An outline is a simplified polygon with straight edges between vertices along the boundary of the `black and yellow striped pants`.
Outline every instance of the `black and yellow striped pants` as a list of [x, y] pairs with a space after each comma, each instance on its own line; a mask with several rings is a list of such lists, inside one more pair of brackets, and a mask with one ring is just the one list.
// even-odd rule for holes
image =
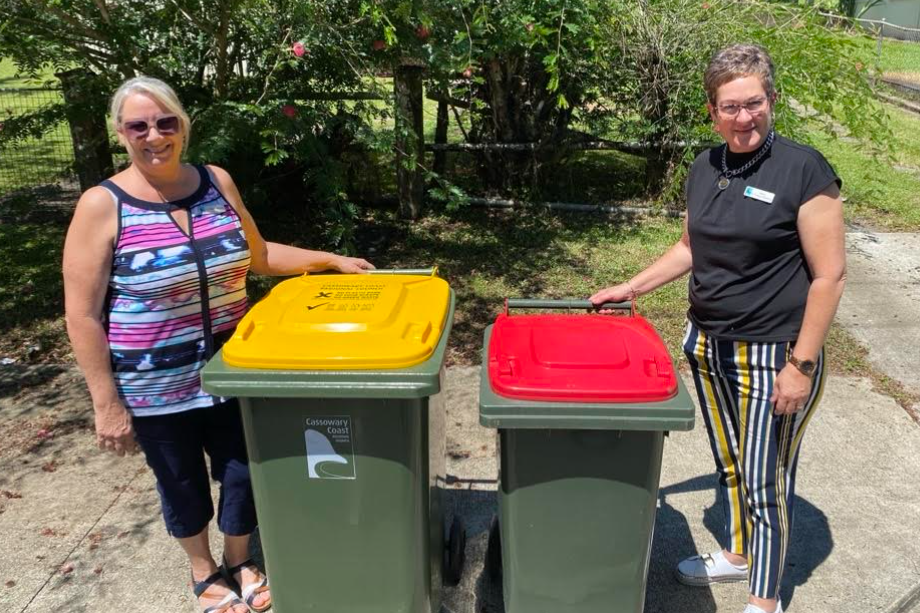
[[728, 551], [748, 557], [750, 593], [761, 598], [777, 598], [791, 533], [794, 490], [798, 453], [805, 430], [821, 398], [825, 379], [824, 351], [819, 357], [812, 390], [802, 411], [789, 415], [774, 416], [771, 400], [775, 378], [784, 367], [791, 342], [746, 342], [714, 339], [689, 322], [684, 342], [684, 350], [689, 360], [719, 479], [719, 491], [725, 521], [723, 545]]

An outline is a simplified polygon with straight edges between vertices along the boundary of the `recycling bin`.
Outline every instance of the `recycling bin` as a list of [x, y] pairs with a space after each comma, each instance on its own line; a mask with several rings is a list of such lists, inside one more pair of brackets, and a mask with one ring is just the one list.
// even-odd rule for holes
[[498, 430], [500, 463], [499, 514], [492, 525], [485, 567], [494, 578], [502, 577], [506, 613], [641, 613], [643, 609], [665, 433], [672, 430], [692, 430], [695, 408], [660, 337], [630, 303], [607, 303], [603, 309], [629, 309], [628, 314], [511, 313], [511, 309], [592, 309], [589, 301], [508, 300], [505, 311], [486, 329], [480, 387], [480, 424]]
[[306, 275], [281, 282], [240, 321], [232, 337], [202, 371], [202, 387], [211, 394], [240, 399], [262, 546], [276, 613], [322, 612], [327, 613], [436, 613], [440, 607], [441, 582], [459, 580], [465, 535], [457, 519], [445, 536], [441, 489], [445, 482], [444, 377], [444, 356], [454, 309], [454, 296], [447, 283], [431, 269], [358, 275]]

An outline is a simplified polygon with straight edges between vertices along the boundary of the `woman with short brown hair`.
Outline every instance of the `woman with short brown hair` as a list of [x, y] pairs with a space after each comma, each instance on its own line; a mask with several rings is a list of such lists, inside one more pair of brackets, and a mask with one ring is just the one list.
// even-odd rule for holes
[[779, 591], [790, 537], [796, 468], [801, 440], [820, 400], [825, 377], [824, 342], [845, 284], [844, 226], [839, 177], [819, 152], [775, 133], [772, 114], [776, 99], [772, 59], [762, 47], [738, 44], [715, 53], [704, 76], [710, 119], [725, 143], [699, 154], [691, 168], [686, 185], [687, 211], [682, 238], [656, 262], [626, 282], [599, 291], [590, 298], [596, 304], [635, 298], [690, 272], [688, 323], [684, 344], [716, 464], [725, 522], [722, 551], [689, 558], [678, 564], [677, 579], [688, 585], [703, 586], [720, 582], [749, 581], [750, 595], [745, 613], [782, 613]]

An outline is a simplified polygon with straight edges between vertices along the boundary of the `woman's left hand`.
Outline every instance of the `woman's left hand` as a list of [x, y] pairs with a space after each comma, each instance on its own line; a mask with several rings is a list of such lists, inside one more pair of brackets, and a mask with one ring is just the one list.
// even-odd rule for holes
[[795, 366], [787, 363], [775, 379], [773, 393], [770, 400], [774, 405], [774, 414], [778, 416], [795, 413], [803, 409], [812, 389], [813, 380], [799, 371]]
[[349, 274], [356, 273], [360, 274], [370, 270], [374, 270], [375, 266], [363, 259], [344, 256], [336, 256], [331, 263], [333, 268], [339, 272]]

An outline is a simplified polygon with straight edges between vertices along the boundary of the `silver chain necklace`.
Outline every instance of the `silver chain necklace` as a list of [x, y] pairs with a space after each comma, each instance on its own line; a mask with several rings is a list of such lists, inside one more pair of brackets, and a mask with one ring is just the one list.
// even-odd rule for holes
[[775, 132], [771, 130], [757, 154], [745, 164], [739, 168], [731, 170], [728, 169], [726, 157], [728, 148], [727, 142], [723, 149], [721, 161], [722, 171], [717, 185], [720, 190], [725, 190], [729, 185], [732, 178], [743, 173], [763, 158], [773, 143]]

